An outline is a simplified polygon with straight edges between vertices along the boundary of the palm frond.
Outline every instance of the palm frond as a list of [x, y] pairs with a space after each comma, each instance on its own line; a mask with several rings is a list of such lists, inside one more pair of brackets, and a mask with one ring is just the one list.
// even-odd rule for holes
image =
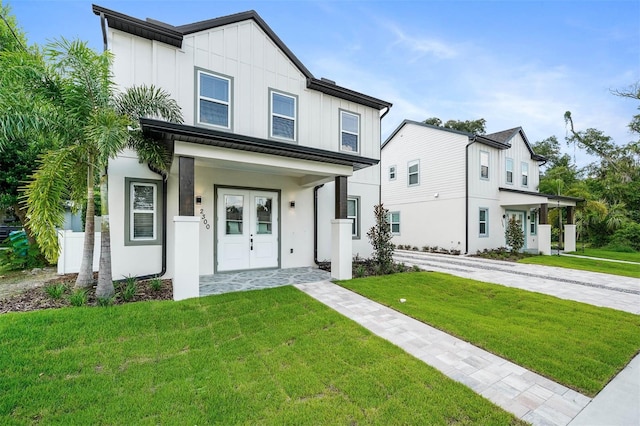
[[126, 115], [136, 122], [141, 117], [157, 118], [176, 123], [182, 123], [183, 121], [181, 109], [175, 100], [171, 98], [170, 94], [164, 90], [156, 87], [152, 85], [148, 86], [143, 85], [130, 88], [116, 95], [114, 100], [116, 109], [121, 113]]
[[64, 218], [64, 212], [62, 201], [68, 199], [69, 188], [68, 184], [70, 175], [82, 172], [76, 168], [77, 147], [69, 147], [47, 152], [39, 162], [39, 166], [31, 180], [25, 187], [24, 192], [28, 207], [27, 211], [28, 223], [43, 253], [49, 262], [56, 262], [58, 255], [58, 242], [56, 228], [62, 225]]
[[128, 127], [131, 121], [126, 116], [119, 114], [112, 108], [103, 108], [94, 112], [91, 116], [84, 130], [85, 136], [92, 146], [96, 146], [98, 164], [101, 168], [107, 165], [108, 160], [115, 157], [120, 151], [126, 147], [129, 137]]

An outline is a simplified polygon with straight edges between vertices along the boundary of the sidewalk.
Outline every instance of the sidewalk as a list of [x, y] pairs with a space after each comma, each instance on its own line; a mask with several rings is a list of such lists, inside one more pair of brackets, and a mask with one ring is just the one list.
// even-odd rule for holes
[[455, 380], [466, 385], [479, 394], [520, 418], [535, 425], [568, 425], [592, 399], [587, 397], [539, 375], [416, 320], [327, 281], [295, 285], [297, 288], [368, 329], [379, 336], [386, 339]]

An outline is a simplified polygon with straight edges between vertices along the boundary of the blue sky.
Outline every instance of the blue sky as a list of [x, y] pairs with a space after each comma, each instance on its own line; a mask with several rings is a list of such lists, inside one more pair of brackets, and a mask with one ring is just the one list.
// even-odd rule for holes
[[[423, 120], [429, 117], [463, 120], [485, 118], [489, 134], [521, 125], [532, 143], [554, 135], [563, 143], [566, 132], [563, 116], [568, 109], [572, 112], [577, 129], [598, 128], [622, 144], [634, 139], [626, 127], [637, 109], [637, 102], [611, 95], [610, 89], [623, 89], [640, 80], [640, 0], [578, 1], [518, 1], [344, 1], [242, 1], [94, 0], [96, 4], [142, 19], [150, 17], [176, 26], [252, 9], [257, 11], [283, 41], [317, 78], [326, 77], [343, 86], [392, 102], [394, 106], [383, 121], [382, 133], [383, 141], [404, 119]], [[2, 0], [11, 6], [30, 42], [40, 44], [61, 36], [86, 40], [96, 49], [102, 49], [100, 19], [91, 12], [91, 0]], [[577, 151], [577, 163], [583, 166], [588, 157]], [[574, 156], [574, 148], [566, 147], [566, 151]]]

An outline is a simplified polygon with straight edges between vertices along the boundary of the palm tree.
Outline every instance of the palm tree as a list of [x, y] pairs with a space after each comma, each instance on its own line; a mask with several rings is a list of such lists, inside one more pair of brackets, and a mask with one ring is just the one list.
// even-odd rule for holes
[[[132, 88], [118, 94], [110, 72], [112, 57], [109, 52], [96, 53], [83, 42], [62, 39], [48, 45], [45, 50], [48, 67], [38, 71], [44, 84], [36, 88], [39, 96], [32, 106], [20, 106], [20, 115], [10, 114], [0, 115], [0, 126], [15, 134], [28, 134], [57, 141], [58, 149], [49, 151], [43, 156], [35, 173], [25, 189], [28, 208], [29, 223], [47, 259], [52, 262], [57, 258], [58, 251], [56, 227], [62, 224], [63, 210], [60, 200], [68, 199], [79, 203], [86, 202], [85, 239], [80, 270], [75, 286], [81, 288], [93, 285], [94, 217], [95, 213], [94, 190], [96, 181], [100, 180], [103, 217], [99, 287], [97, 297], [111, 297], [114, 292], [111, 273], [107, 188], [107, 163], [128, 145], [137, 150], [141, 161], [148, 162], [160, 170], [167, 170], [168, 162], [160, 146], [143, 137], [137, 121], [142, 116], [151, 116], [177, 122], [182, 122], [179, 105], [165, 92], [153, 87]], [[18, 69], [11, 68], [5, 71], [18, 73]]]

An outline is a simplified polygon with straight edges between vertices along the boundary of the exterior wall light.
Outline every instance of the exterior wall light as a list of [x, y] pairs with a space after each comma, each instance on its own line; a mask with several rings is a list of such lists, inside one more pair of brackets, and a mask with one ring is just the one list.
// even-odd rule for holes
[[290, 208], [294, 209], [295, 207], [295, 201], [290, 201], [289, 205], [290, 207]]
[[195, 204], [197, 205], [201, 205], [202, 203], [202, 197], [201, 195], [197, 195], [196, 197], [195, 195]]

